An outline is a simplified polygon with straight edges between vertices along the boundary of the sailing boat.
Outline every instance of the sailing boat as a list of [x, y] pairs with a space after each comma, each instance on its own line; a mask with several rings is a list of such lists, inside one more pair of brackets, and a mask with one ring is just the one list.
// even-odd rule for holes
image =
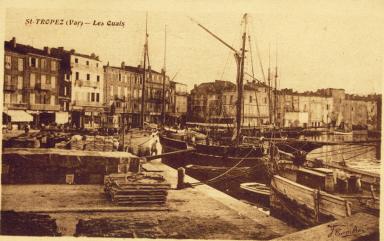
[[[236, 60], [237, 68], [237, 77], [236, 81], [237, 91], [236, 116], [236, 121], [234, 130], [233, 141], [230, 145], [223, 145], [211, 142], [207, 137], [206, 143], [192, 143], [196, 151], [193, 152], [181, 154], [180, 159], [176, 157], [178, 166], [193, 164], [207, 166], [212, 166], [231, 167], [235, 165], [238, 166], [250, 166], [261, 165], [264, 160], [263, 157], [265, 152], [268, 148], [268, 146], [261, 142], [257, 145], [246, 145], [242, 144], [241, 134], [242, 118], [243, 90], [244, 68], [245, 50], [245, 46], [247, 35], [246, 29], [247, 19], [247, 14], [244, 14], [243, 18], [244, 22], [244, 27], [242, 37], [242, 48], [238, 51], [202, 25], [193, 20], [196, 24], [207, 32], [212, 36], [234, 52], [234, 56]], [[160, 141], [165, 152], [187, 149], [190, 143], [186, 140], [188, 135], [178, 135], [174, 133], [164, 131], [160, 136]]]
[[243, 89], [244, 71], [245, 47], [247, 36], [246, 28], [247, 22], [247, 14], [244, 14], [243, 19], [244, 27], [242, 37], [242, 47], [239, 51], [234, 48], [209, 30], [199, 23], [193, 20], [197, 25], [231, 50], [234, 54], [237, 66], [237, 76], [236, 83], [237, 89], [236, 120], [234, 124], [234, 128], [233, 141], [229, 144], [215, 143], [211, 142], [209, 138], [206, 138], [206, 143], [193, 143], [193, 139], [197, 136], [190, 137], [188, 134], [165, 131], [160, 135], [160, 141], [165, 152], [188, 149], [188, 145], [192, 143], [196, 151], [191, 153], [181, 155], [180, 158], [176, 158], [179, 166], [190, 164], [220, 166], [254, 166], [261, 163], [264, 155], [269, 147], [269, 141], [278, 142], [278, 147], [287, 152], [296, 153], [301, 150], [308, 152], [314, 149], [321, 147], [318, 143], [314, 143], [302, 140], [298, 141], [294, 141], [280, 138], [270, 138], [267, 142], [259, 139], [255, 140], [251, 143], [243, 143], [242, 136], [245, 132], [241, 130], [243, 115], [242, 111], [243, 103]]

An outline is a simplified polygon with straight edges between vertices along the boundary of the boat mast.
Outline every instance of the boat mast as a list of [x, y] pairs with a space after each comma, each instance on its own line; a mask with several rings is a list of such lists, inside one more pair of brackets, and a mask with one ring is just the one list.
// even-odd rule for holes
[[242, 115], [243, 99], [243, 89], [244, 69], [245, 49], [246, 35], [247, 15], [248, 14], [244, 14], [244, 29], [242, 39], [242, 44], [241, 55], [237, 57], [240, 62], [240, 70], [238, 76], [238, 82], [237, 87], [238, 91], [237, 106], [237, 119], [236, 117], [237, 123], [237, 129], [236, 144], [239, 145], [241, 140], [240, 139], [240, 135], [242, 122], [241, 119]]
[[276, 52], [275, 67], [274, 86], [274, 123], [276, 126], [277, 114], [277, 85], [278, 71], [277, 62], [278, 56], [278, 52], [277, 43], [276, 46]]
[[162, 108], [161, 123], [164, 127], [165, 123], [165, 91], [166, 73], [166, 42], [167, 38], [166, 25], [165, 26], [165, 35], [164, 52], [164, 64], [162, 73], [163, 77], [162, 90]]
[[234, 51], [234, 56], [236, 60], [237, 68], [237, 96], [238, 94], [236, 113], [236, 138], [235, 140], [237, 145], [240, 144], [240, 137], [242, 113], [243, 97], [243, 86], [244, 66], [245, 48], [246, 34], [247, 14], [244, 14], [243, 18], [244, 20], [244, 30], [242, 38], [242, 47], [241, 52], [238, 51], [230, 45], [228, 44], [216, 35], [210, 31], [202, 25], [191, 18], [191, 22], [192, 21], [207, 32], [216, 39], [229, 48], [233, 51]]
[[268, 86], [268, 99], [269, 115], [269, 124], [272, 124], [272, 113], [271, 96], [271, 71], [270, 67], [271, 63], [270, 63], [271, 58], [270, 53], [270, 44], [269, 46], [269, 57], [268, 74], [267, 78], [268, 84], [267, 82]]
[[147, 22], [148, 14], [146, 14], [146, 28], [145, 39], [144, 50], [143, 73], [142, 90], [141, 107], [140, 124], [140, 128], [143, 129], [144, 129], [144, 121], [145, 103], [145, 92], [146, 74], [146, 62], [148, 55], [148, 39]]

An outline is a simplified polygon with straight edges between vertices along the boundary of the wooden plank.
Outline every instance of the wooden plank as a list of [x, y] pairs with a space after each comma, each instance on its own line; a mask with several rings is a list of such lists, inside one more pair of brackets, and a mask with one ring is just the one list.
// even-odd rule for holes
[[277, 190], [286, 195], [290, 198], [293, 199], [302, 204], [304, 204], [311, 208], [314, 208], [313, 193], [313, 189], [304, 186], [291, 181], [282, 177], [275, 175], [272, 182]]
[[[313, 209], [315, 208], [315, 204], [313, 196], [314, 191], [315, 190], [302, 185], [291, 181], [285, 178], [275, 175], [273, 178], [272, 184], [275, 184], [276, 189], [288, 196], [290, 198], [295, 200], [299, 203], [307, 205], [309, 208]], [[344, 199], [334, 195], [321, 191], [319, 197], [319, 207], [320, 213], [337, 216], [338, 217], [345, 217], [349, 215], [346, 208]]]
[[363, 240], [379, 240], [379, 218], [369, 214], [362, 213], [358, 213], [349, 217], [313, 227], [308, 229], [297, 232], [281, 237], [272, 240], [278, 241], [297, 240], [305, 241], [320, 240], [329, 241], [340, 240], [344, 241]]

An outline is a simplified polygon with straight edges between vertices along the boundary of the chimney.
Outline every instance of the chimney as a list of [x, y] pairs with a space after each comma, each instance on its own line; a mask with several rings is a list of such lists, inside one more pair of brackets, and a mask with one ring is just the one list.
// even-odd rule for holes
[[75, 49], [71, 49], [70, 52], [72, 54], [76, 53], [75, 52]]
[[124, 69], [125, 67], [125, 62], [123, 60], [121, 63], [121, 68]]
[[91, 53], [91, 57], [93, 58], [97, 58], [96, 57], [95, 53]]
[[51, 54], [51, 49], [49, 47], [45, 46], [44, 48], [44, 52], [49, 55]]
[[14, 36], [11, 40], [12, 47], [15, 48], [16, 48], [16, 39]]

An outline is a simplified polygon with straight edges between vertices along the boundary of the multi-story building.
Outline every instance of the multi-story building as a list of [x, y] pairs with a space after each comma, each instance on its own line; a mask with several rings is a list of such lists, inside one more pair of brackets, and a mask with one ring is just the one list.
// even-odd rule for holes
[[104, 111], [103, 104], [103, 82], [104, 76], [102, 63], [99, 59], [99, 57], [92, 53], [91, 55], [82, 54], [78, 53], [73, 50], [68, 51], [61, 48], [52, 49], [54, 54], [64, 60], [65, 60], [63, 66], [67, 69], [63, 69], [64, 77], [61, 84], [63, 96], [67, 96], [70, 92], [70, 104], [68, 105], [68, 98], [62, 98], [62, 108], [66, 110], [68, 106], [71, 113], [70, 120], [71, 125], [80, 128], [98, 128], [101, 124], [101, 117]]
[[[228, 81], [216, 80], [215, 82], [203, 83], [198, 86], [195, 85], [194, 89], [191, 91], [189, 109], [190, 107], [189, 115], [189, 121], [203, 122], [224, 123], [233, 124], [236, 117], [236, 104], [237, 96], [236, 85]], [[244, 126], [257, 126], [269, 123], [269, 108], [268, 87], [264, 84], [253, 82], [248, 82], [244, 85], [243, 98], [243, 119], [242, 121]]]
[[[104, 100], [111, 114], [119, 114], [126, 113], [127, 123], [133, 127], [140, 126], [140, 116], [142, 109], [141, 105], [143, 82], [143, 69], [139, 66], [126, 66], [123, 61], [120, 67], [104, 66], [104, 79], [105, 77], [104, 91], [105, 95]], [[145, 95], [144, 118], [144, 122], [160, 123], [161, 119], [163, 104], [163, 74], [150, 69], [146, 71]], [[169, 112], [170, 108], [169, 104], [171, 100], [169, 77], [166, 75], [165, 84], [165, 105], [164, 103], [165, 112]], [[114, 113], [111, 113], [111, 107], [112, 109]]]
[[34, 48], [30, 46], [17, 43], [15, 37], [10, 41], [5, 41], [4, 82], [4, 107], [9, 114], [12, 122], [12, 117], [18, 119], [17, 114], [29, 119], [32, 114], [33, 118], [33, 125], [37, 127], [43, 124], [51, 124], [60, 122], [60, 107], [58, 103], [58, 84], [60, 77], [60, 59], [54, 57], [48, 47], [43, 50]]
[[104, 66], [104, 102], [106, 105], [106, 114], [107, 112], [105, 123], [108, 123], [108, 127], [112, 123], [122, 123], [123, 118], [125, 118], [124, 123], [128, 124], [131, 126], [135, 127], [139, 126], [140, 122], [141, 99], [142, 83], [142, 77], [139, 68], [128, 66], [127, 67], [123, 61], [120, 67], [114, 67], [108, 65]]
[[170, 99], [169, 108], [167, 114], [167, 123], [173, 123], [171, 124], [180, 123], [185, 123], [186, 121], [187, 106], [188, 98], [187, 85], [185, 84], [173, 81], [170, 81], [170, 90], [169, 88], [171, 98]]
[[[150, 68], [146, 72], [146, 81], [145, 86], [146, 92], [145, 90], [146, 95], [145, 96], [144, 121], [154, 123], [161, 123], [162, 110], [163, 106], [163, 86], [164, 76], [163, 72], [158, 72]], [[164, 106], [164, 113], [169, 112], [169, 105], [171, 97], [170, 92], [170, 83], [169, 76], [165, 76], [164, 91], [165, 89]]]
[[331, 122], [333, 114], [333, 99], [329, 96], [327, 96], [317, 92], [307, 92], [301, 93], [294, 91], [291, 89], [284, 89], [279, 91], [278, 92], [278, 102], [277, 106], [281, 106], [278, 110], [277, 119], [277, 123], [281, 123], [280, 126], [283, 127], [327, 127]]

